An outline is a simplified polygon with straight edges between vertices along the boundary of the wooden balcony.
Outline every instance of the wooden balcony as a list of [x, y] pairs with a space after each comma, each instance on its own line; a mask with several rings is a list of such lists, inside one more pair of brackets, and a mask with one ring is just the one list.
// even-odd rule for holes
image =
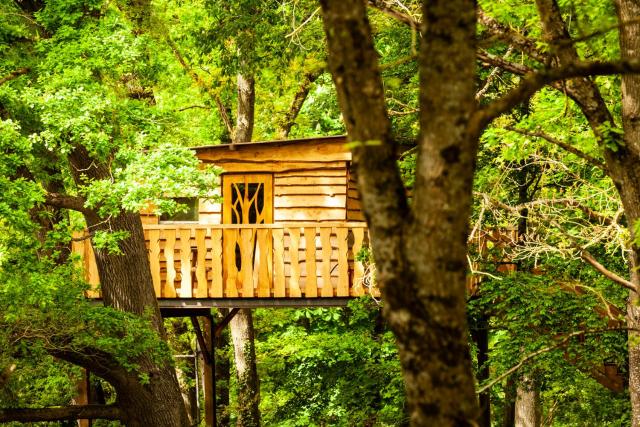
[[[368, 241], [366, 224], [362, 222], [272, 224], [254, 225], [223, 225], [180, 223], [143, 225], [155, 291], [158, 298], [168, 299], [299, 299], [348, 298], [378, 292], [365, 285], [365, 265], [354, 258]], [[92, 248], [88, 240], [74, 242], [74, 252], [82, 255], [86, 280], [93, 285], [98, 285], [99, 279]], [[90, 291], [90, 297], [99, 298], [99, 291]]]

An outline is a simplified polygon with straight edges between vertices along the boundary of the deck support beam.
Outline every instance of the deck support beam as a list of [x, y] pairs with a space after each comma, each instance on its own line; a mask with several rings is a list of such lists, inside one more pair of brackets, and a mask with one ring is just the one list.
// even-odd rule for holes
[[240, 308], [233, 308], [222, 320], [215, 328], [215, 337], [219, 337], [224, 329], [230, 322], [240, 310]]

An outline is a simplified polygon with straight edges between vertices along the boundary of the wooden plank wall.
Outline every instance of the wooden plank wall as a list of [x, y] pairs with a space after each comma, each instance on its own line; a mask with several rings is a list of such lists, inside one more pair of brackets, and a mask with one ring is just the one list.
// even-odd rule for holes
[[319, 167], [311, 169], [301, 169], [274, 173], [274, 223], [325, 222], [346, 221], [347, 185], [347, 169], [346, 162], [340, 162], [338, 167]]
[[365, 218], [362, 209], [359, 193], [357, 189], [356, 179], [355, 175], [353, 171], [349, 171], [348, 177], [347, 190], [347, 203], [346, 207], [347, 211], [347, 221], [365, 221]]

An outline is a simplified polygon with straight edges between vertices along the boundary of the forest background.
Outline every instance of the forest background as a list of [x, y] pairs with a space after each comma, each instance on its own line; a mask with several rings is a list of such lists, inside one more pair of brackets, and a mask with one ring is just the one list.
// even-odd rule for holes
[[[320, 5], [310, 1], [155, 1], [151, 3], [94, 0], [4, 1], [0, 4], [0, 130], [0, 182], [0, 406], [4, 408], [66, 406], [73, 398], [83, 363], [69, 363], [66, 351], [91, 346], [146, 383], [145, 364], [166, 359], [169, 353], [195, 353], [195, 339], [188, 323], [167, 320], [168, 347], [157, 337], [146, 318], [88, 304], [80, 298], [85, 288], [67, 251], [72, 231], [85, 228], [87, 209], [106, 219], [124, 210], [135, 212], [151, 199], [165, 213], [179, 209], [166, 194], [205, 194], [216, 177], [200, 173], [187, 147], [239, 141], [345, 134], [346, 130], [329, 68]], [[633, 417], [626, 379], [630, 370], [625, 316], [628, 290], [626, 254], [632, 238], [614, 185], [607, 174], [603, 151], [616, 151], [622, 112], [619, 75], [594, 78], [613, 119], [596, 134], [566, 85], [546, 88], [498, 119], [482, 134], [474, 186], [468, 267], [482, 281], [467, 294], [471, 346], [486, 424], [512, 425], [526, 413], [538, 426], [630, 425]], [[378, 301], [361, 300], [343, 309], [259, 310], [254, 313], [256, 358], [260, 387], [260, 416], [264, 425], [406, 425], [410, 420], [394, 335], [383, 319]], [[415, 184], [416, 146], [420, 131], [419, 62], [421, 9], [419, 3], [371, 1], [368, 11], [383, 82], [386, 103], [405, 187], [411, 192]], [[541, 3], [504, 2], [481, 3], [476, 98], [481, 105], [495, 101], [541, 64], [549, 65], [557, 53], [540, 19]], [[604, 61], [619, 58], [619, 26], [613, 2], [559, 2], [559, 8], [579, 57]], [[108, 175], [84, 181], [72, 172], [78, 147], [108, 165]], [[235, 422], [242, 412], [232, 365], [227, 376], [230, 401], [219, 409], [222, 422]], [[92, 238], [96, 246], [116, 251], [124, 235], [99, 227]], [[109, 381], [99, 380], [108, 404], [118, 394]], [[232, 362], [233, 350], [227, 337], [217, 357]], [[249, 100], [252, 129], [241, 128], [245, 100]], [[243, 97], [241, 81], [251, 83], [254, 99]], [[499, 229], [510, 238], [486, 238]], [[178, 362], [184, 373], [192, 369], [185, 361]], [[194, 382], [185, 381], [182, 388], [193, 390]]]

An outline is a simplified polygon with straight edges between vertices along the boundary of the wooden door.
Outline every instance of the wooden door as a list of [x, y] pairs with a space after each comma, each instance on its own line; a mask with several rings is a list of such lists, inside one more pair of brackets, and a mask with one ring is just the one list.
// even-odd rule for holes
[[[230, 229], [224, 231], [224, 273], [227, 296], [258, 297], [271, 297], [272, 265], [272, 238], [270, 229], [242, 228], [238, 230]], [[223, 179], [223, 224], [273, 224], [273, 177], [269, 174], [224, 174]]]

